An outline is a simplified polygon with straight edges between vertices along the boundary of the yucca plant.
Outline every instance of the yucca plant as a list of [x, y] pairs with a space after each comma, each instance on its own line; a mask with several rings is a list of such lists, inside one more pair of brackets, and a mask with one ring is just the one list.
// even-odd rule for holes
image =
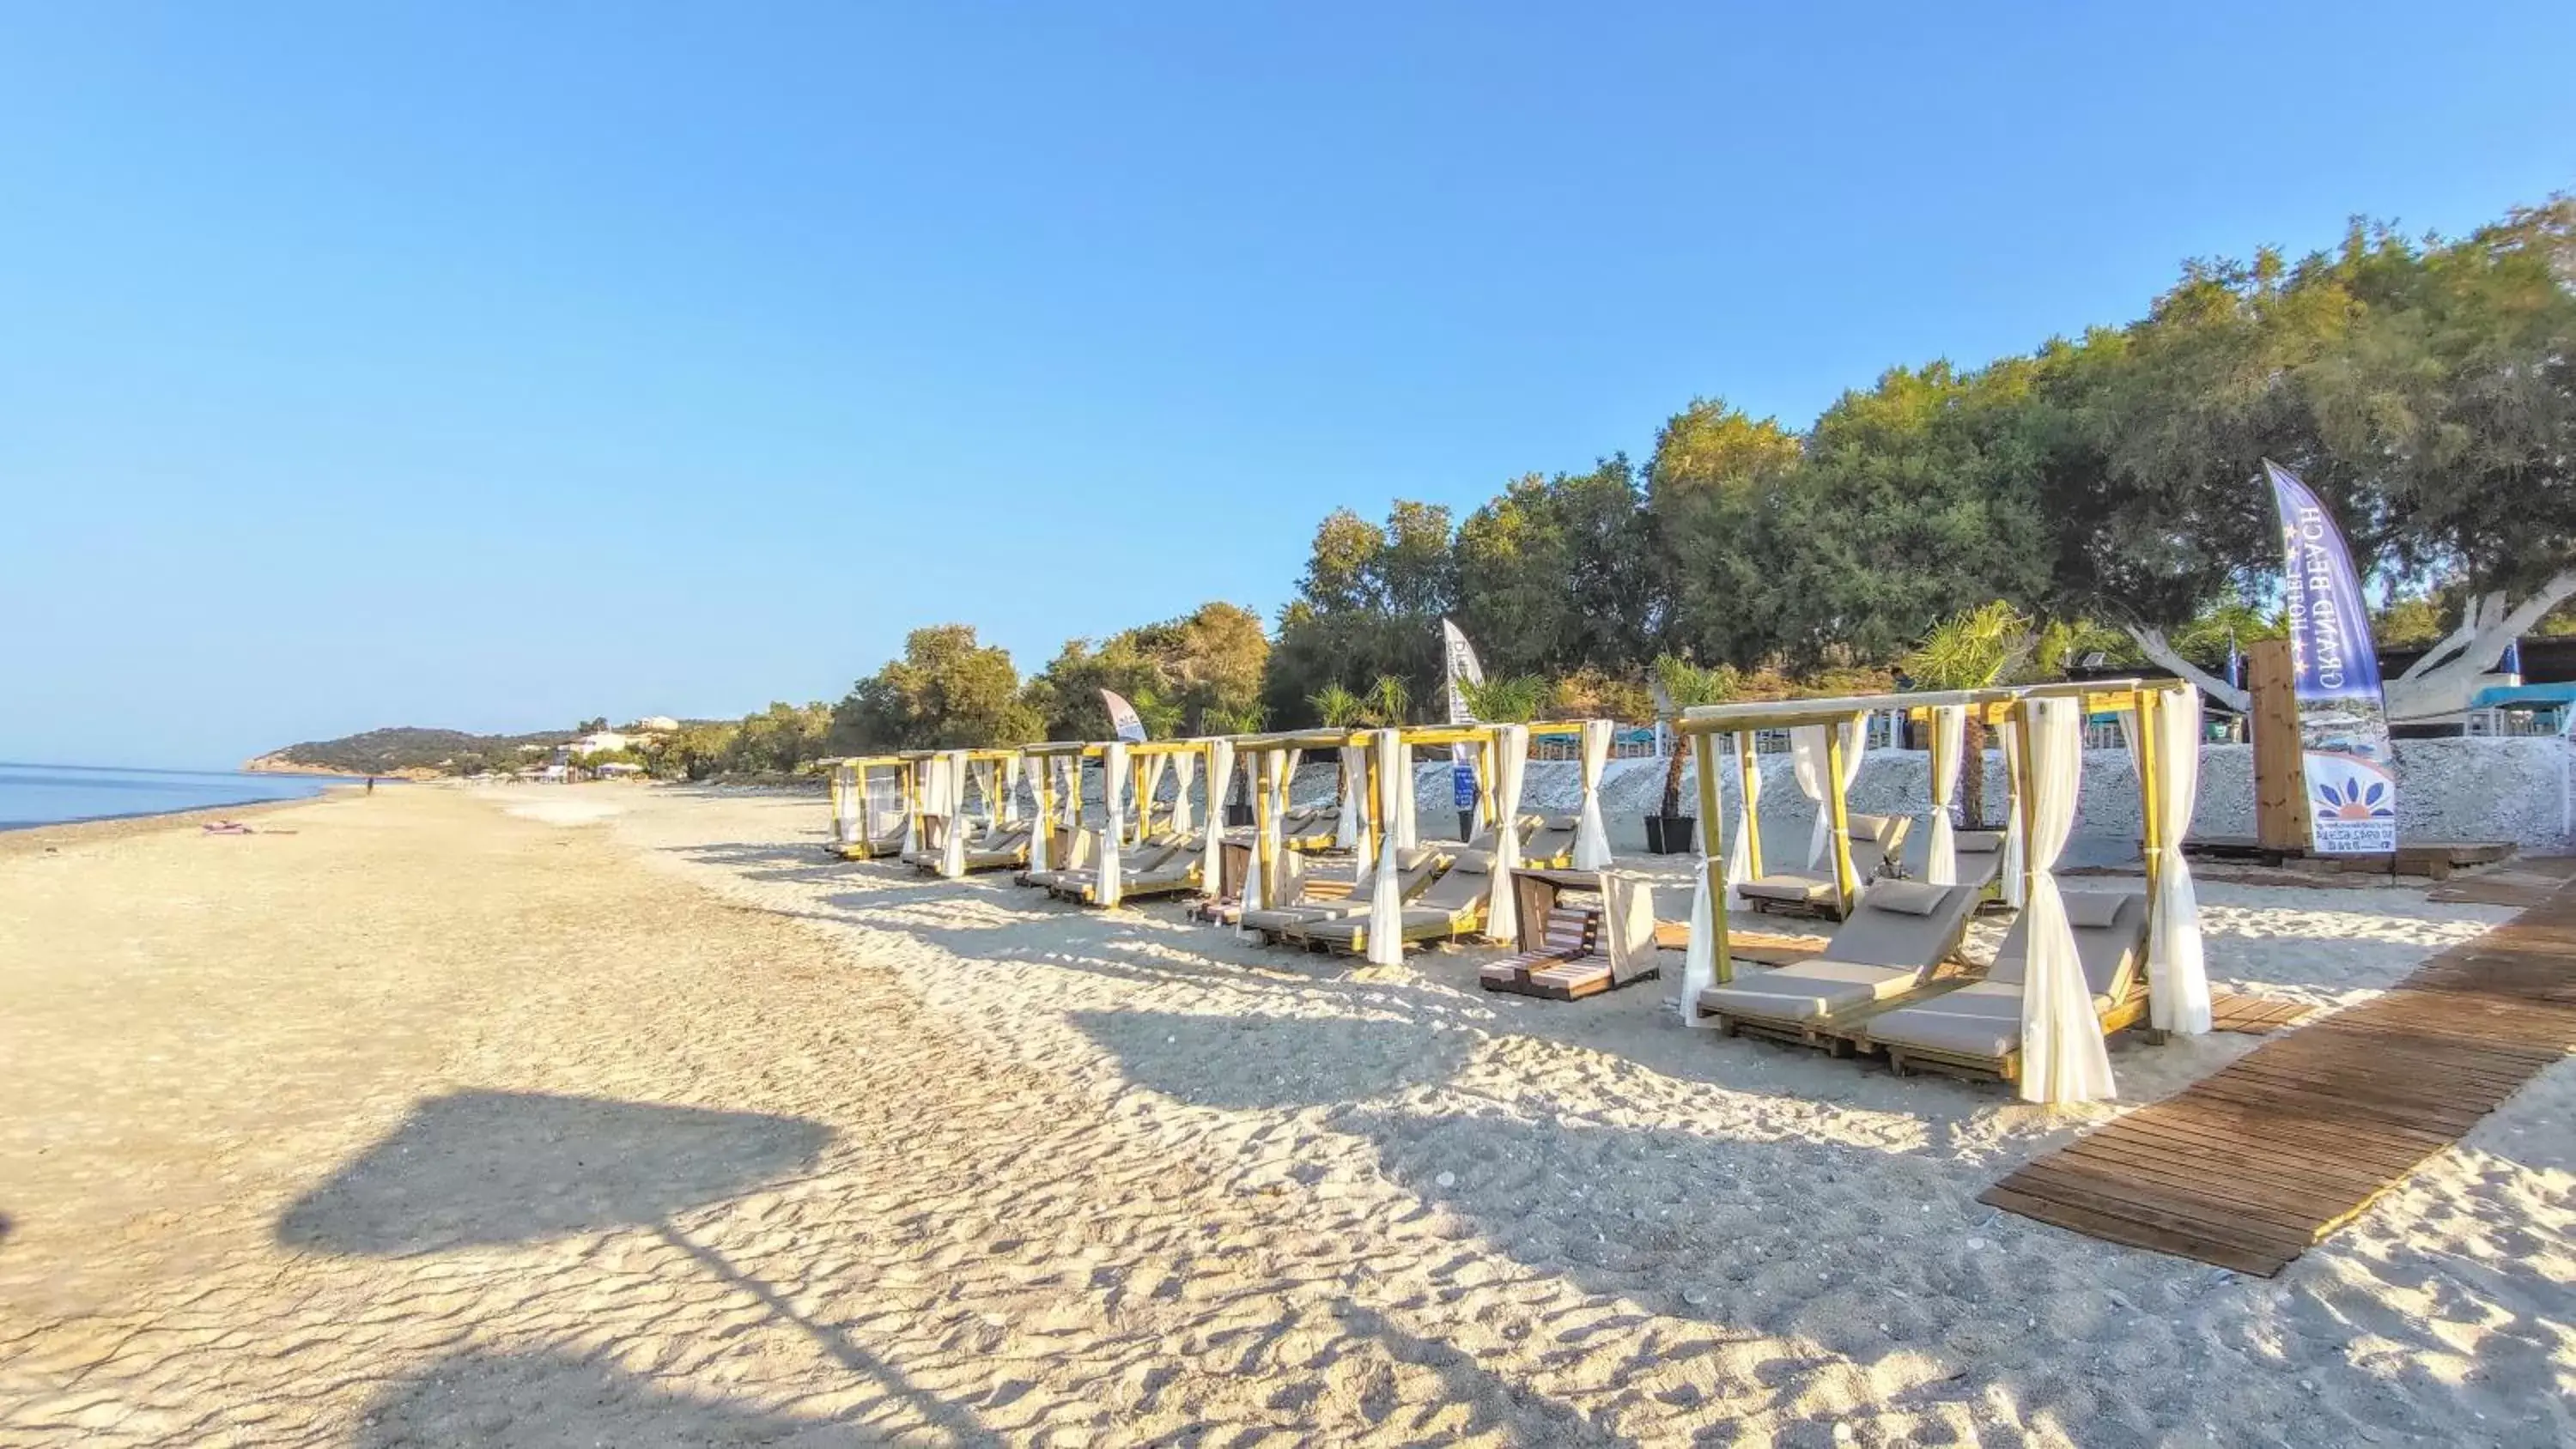
[[1308, 703], [1316, 712], [1320, 722], [1327, 728], [1348, 729], [1362, 723], [1367, 711], [1367, 703], [1361, 696], [1335, 681], [1308, 697]]
[[1487, 723], [1527, 723], [1537, 719], [1549, 703], [1550, 692], [1546, 681], [1534, 676], [1495, 677], [1478, 684], [1462, 680], [1456, 686], [1467, 707], [1477, 720]]
[[1410, 689], [1399, 675], [1381, 674], [1362, 696], [1361, 722], [1382, 728], [1400, 726], [1408, 722], [1411, 711]]

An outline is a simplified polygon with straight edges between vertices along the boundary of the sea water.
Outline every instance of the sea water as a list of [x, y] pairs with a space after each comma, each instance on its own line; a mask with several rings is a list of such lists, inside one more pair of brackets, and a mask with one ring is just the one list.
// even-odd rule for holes
[[348, 783], [344, 777], [19, 764], [0, 762], [0, 830], [77, 821], [151, 815], [314, 796], [334, 783]]

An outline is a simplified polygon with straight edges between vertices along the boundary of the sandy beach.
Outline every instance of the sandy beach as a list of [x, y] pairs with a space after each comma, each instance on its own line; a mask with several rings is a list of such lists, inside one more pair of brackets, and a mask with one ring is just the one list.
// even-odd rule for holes
[[[2576, 1069], [2563, 1062], [2276, 1281], [2104, 1244], [1982, 1207], [1975, 1193], [2083, 1126], [2175, 1090], [2257, 1044], [2235, 1035], [2113, 1048], [2124, 1100], [2051, 1116], [1990, 1085], [1912, 1077], [1681, 1027], [1662, 981], [1570, 1006], [1479, 991], [1480, 951], [1435, 951], [1383, 969], [1259, 948], [1162, 905], [1087, 913], [987, 876], [956, 882], [826, 858], [817, 796], [588, 786], [380, 791], [260, 812], [249, 836], [126, 827], [0, 854], [0, 1444], [437, 1445], [879, 1444], [2562, 1444], [2576, 1440]], [[2339, 1004], [2514, 914], [2401, 889], [2269, 889], [2211, 882], [2202, 889], [2212, 985]]]

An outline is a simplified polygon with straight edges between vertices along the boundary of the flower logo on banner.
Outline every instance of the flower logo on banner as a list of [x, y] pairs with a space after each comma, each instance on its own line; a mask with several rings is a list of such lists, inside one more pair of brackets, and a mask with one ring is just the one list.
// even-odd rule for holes
[[2363, 820], [2393, 817], [2388, 786], [2384, 782], [2370, 781], [2360, 778], [2347, 778], [2340, 787], [2333, 781], [2320, 782], [2316, 791], [2316, 800], [2325, 818], [2345, 820]]

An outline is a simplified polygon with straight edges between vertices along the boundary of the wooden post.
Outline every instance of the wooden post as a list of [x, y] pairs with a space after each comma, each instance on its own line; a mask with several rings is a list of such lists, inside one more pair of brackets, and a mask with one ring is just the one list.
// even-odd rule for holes
[[1860, 889], [1852, 859], [1847, 799], [1843, 783], [1843, 749], [1839, 724], [1826, 726], [1826, 799], [1831, 831], [1830, 844], [1838, 904], [1842, 915], [1848, 915]]
[[1030, 756], [1025, 759], [1035, 775], [1032, 784], [1037, 816], [1032, 829], [1033, 837], [1043, 833], [1047, 844], [1046, 857], [1050, 869], [1066, 869], [1067, 865], [1057, 848], [1057, 825], [1053, 805], [1052, 760], [1042, 756]]
[[[1701, 837], [1701, 861], [1698, 868], [1705, 877], [1710, 861], [1724, 862], [1724, 835], [1716, 765], [1717, 754], [1713, 734], [1702, 733], [1689, 736], [1697, 779]], [[1715, 939], [1712, 944], [1712, 979], [1720, 985], [1733, 981], [1728, 918], [1720, 882], [1709, 881]], [[1685, 1003], [1685, 1015], [1696, 1020], [1697, 1003]]]
[[[1745, 842], [1747, 880], [1759, 880], [1764, 874], [1758, 815], [1758, 760], [1753, 731], [1740, 731], [1734, 736], [1740, 772], [1740, 788], [1745, 791], [1747, 798], [1756, 801], [1755, 809], [1747, 811], [1748, 821]], [[1710, 827], [1703, 823], [1704, 832]]]
[[2249, 688], [2258, 845], [2268, 850], [2303, 853], [2309, 845], [2310, 825], [2291, 651], [2287, 639], [2254, 641], [2245, 652]]
[[1272, 886], [1275, 873], [1275, 854], [1268, 825], [1272, 811], [1272, 793], [1276, 783], [1281, 759], [1278, 751], [1266, 750], [1261, 753], [1255, 775], [1255, 813], [1256, 881], [1259, 909], [1276, 909]]
[[2155, 920], [2154, 904], [2161, 870], [2161, 852], [2168, 831], [2182, 828], [2169, 821], [2160, 781], [2162, 711], [2171, 702], [2161, 691], [2143, 688], [2132, 693], [2138, 751], [2136, 764], [2141, 790], [2143, 840], [2148, 909], [2148, 949], [2152, 951]]

